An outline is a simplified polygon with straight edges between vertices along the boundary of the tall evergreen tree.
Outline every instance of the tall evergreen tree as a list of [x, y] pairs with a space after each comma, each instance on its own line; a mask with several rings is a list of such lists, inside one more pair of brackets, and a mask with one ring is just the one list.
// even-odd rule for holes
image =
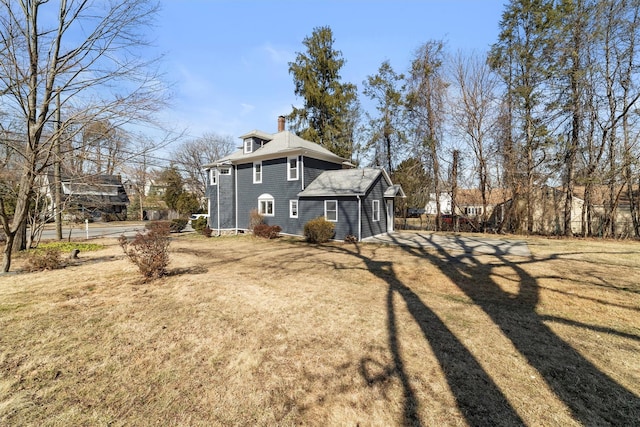
[[364, 94], [376, 102], [377, 117], [371, 117], [368, 113], [371, 136], [367, 146], [374, 149], [374, 162], [376, 166], [384, 166], [392, 174], [397, 161], [397, 152], [406, 139], [403, 130], [402, 121], [404, 102], [404, 87], [403, 83], [404, 75], [395, 72], [388, 61], [384, 61], [379, 68], [377, 74], [368, 77], [364, 84]]
[[179, 172], [175, 166], [171, 166], [171, 167], [163, 171], [161, 177], [162, 181], [166, 184], [166, 189], [163, 198], [169, 209], [178, 211], [178, 202], [184, 191], [183, 186], [183, 179]]
[[294, 76], [295, 94], [305, 100], [302, 108], [294, 108], [288, 116], [292, 129], [303, 138], [318, 143], [341, 157], [350, 158], [353, 150], [353, 134], [355, 125], [353, 114], [357, 109], [356, 85], [341, 82], [340, 71], [345, 62], [340, 51], [333, 49], [334, 40], [332, 31], [329, 26], [315, 28], [311, 37], [304, 38], [303, 43], [307, 51], [297, 53], [295, 61], [289, 63], [289, 72]]

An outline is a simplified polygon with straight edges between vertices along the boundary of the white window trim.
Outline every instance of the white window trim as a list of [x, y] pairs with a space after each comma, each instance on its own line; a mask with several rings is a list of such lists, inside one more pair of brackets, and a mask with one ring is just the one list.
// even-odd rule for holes
[[244, 154], [249, 154], [253, 152], [253, 139], [251, 138], [246, 138], [244, 141], [244, 150], [243, 148]]
[[378, 200], [373, 200], [372, 203], [372, 218], [373, 222], [377, 222], [380, 221], [380, 201]]
[[[295, 181], [299, 180], [300, 172], [300, 162], [298, 156], [292, 156], [287, 158], [287, 180], [290, 181]], [[295, 169], [291, 168], [291, 160], [295, 160], [296, 162], [296, 167]], [[295, 178], [291, 178], [291, 172], [295, 170], [296, 176], [295, 174]]]
[[[290, 218], [298, 218], [299, 212], [299, 202], [296, 198], [296, 200], [290, 200]], [[294, 210], [293, 208], [295, 204], [295, 213], [294, 215]]]
[[[269, 194], [264, 193], [258, 197], [258, 211], [261, 215], [269, 217], [275, 216], [275, 201], [273, 197]], [[268, 209], [266, 209], [267, 205], [271, 203], [271, 213], [268, 213]], [[263, 201], [265, 203], [265, 209], [263, 211], [262, 206]]]
[[[255, 184], [262, 183], [262, 176], [263, 172], [262, 163], [261, 161], [255, 161], [257, 162], [253, 162], [253, 183]], [[259, 165], [260, 171], [259, 175], [259, 179], [257, 179], [256, 170], [256, 165]]]
[[217, 184], [218, 177], [217, 174], [217, 169], [213, 168], [215, 169], [210, 169], [210, 185], [212, 186], [216, 186]]
[[[336, 200], [325, 200], [324, 203], [324, 215], [326, 220], [330, 222], [338, 222], [338, 201]], [[329, 219], [327, 213], [328, 212], [327, 205], [329, 203], [335, 203], [335, 215], [335, 219]], [[331, 212], [334, 212], [334, 210], [331, 210]]]
[[222, 175], [231, 175], [231, 171], [230, 167], [221, 167], [220, 170], [219, 174]]

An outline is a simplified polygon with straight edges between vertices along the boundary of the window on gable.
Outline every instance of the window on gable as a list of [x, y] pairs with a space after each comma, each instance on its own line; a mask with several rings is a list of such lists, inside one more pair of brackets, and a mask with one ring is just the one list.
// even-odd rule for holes
[[337, 200], [325, 200], [324, 206], [325, 208], [325, 219], [328, 221], [333, 222], [337, 222], [338, 220], [338, 205]]
[[209, 171], [210, 181], [210, 185], [214, 186], [217, 185], [217, 169], [210, 169]]
[[287, 167], [287, 179], [291, 181], [296, 180], [298, 180], [298, 176], [299, 166], [298, 158], [297, 156], [295, 157], [290, 157], [288, 158]]
[[372, 203], [372, 220], [375, 222], [380, 220], [380, 201], [378, 200], [373, 200]]
[[290, 200], [290, 218], [298, 218], [298, 200]]
[[248, 138], [244, 140], [244, 153], [247, 154], [252, 153], [253, 149], [253, 140], [252, 138]]
[[258, 210], [259, 214], [266, 216], [274, 216], [274, 197], [269, 194], [261, 194], [258, 199]]
[[258, 162], [254, 162], [253, 167], [253, 183], [262, 183], [262, 163], [263, 162], [259, 161]]

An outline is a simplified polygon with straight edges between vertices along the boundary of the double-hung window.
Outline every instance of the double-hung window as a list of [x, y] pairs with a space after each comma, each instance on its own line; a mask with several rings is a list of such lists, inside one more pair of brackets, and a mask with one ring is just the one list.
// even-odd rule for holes
[[261, 194], [258, 199], [258, 211], [261, 215], [268, 216], [274, 216], [274, 197], [269, 194]]
[[298, 180], [299, 172], [299, 164], [298, 157], [296, 156], [294, 157], [288, 157], [287, 162], [287, 178], [288, 180], [293, 181]]
[[262, 183], [262, 161], [258, 161], [253, 163], [253, 183]]
[[375, 222], [380, 220], [380, 201], [378, 200], [373, 200], [372, 203], [372, 220]]
[[209, 170], [210, 181], [210, 185], [214, 186], [217, 185], [217, 169], [214, 168]]
[[324, 204], [325, 212], [325, 219], [328, 221], [333, 222], [337, 222], [338, 220], [338, 204], [337, 200], [325, 200]]
[[253, 140], [252, 138], [248, 138], [244, 140], [244, 154], [247, 154], [252, 153], [253, 149]]
[[290, 218], [298, 218], [298, 200], [290, 200]]

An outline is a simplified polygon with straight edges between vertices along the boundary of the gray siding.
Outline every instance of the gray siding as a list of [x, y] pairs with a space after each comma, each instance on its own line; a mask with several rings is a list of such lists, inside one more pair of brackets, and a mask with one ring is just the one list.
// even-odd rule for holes
[[[362, 206], [362, 239], [387, 232], [387, 227], [386, 208], [384, 196], [384, 192], [386, 188], [386, 183], [382, 175], [380, 175], [371, 187], [367, 194], [363, 197]], [[373, 221], [373, 200], [379, 200], [379, 221]]]
[[[209, 227], [213, 229], [231, 229], [235, 228], [235, 198], [234, 193], [235, 181], [235, 173], [232, 167], [230, 175], [218, 175], [218, 184], [214, 186], [208, 184], [207, 189], [207, 196], [209, 199]], [[220, 208], [218, 212], [218, 200], [220, 205]], [[218, 222], [218, 213], [220, 214], [219, 223]]]
[[303, 235], [303, 228], [305, 223], [312, 219], [319, 217], [324, 217], [324, 200], [337, 200], [338, 204], [338, 221], [334, 223], [335, 229], [335, 234], [334, 239], [343, 240], [349, 234], [356, 236], [358, 235], [358, 200], [354, 197], [315, 197], [300, 199], [300, 220], [301, 228], [297, 234]]
[[297, 234], [300, 219], [290, 218], [289, 205], [289, 200], [297, 200], [297, 195], [302, 189], [301, 179], [290, 182], [287, 178], [287, 158], [283, 158], [262, 161], [262, 183], [253, 184], [253, 162], [245, 164], [238, 165], [238, 209], [238, 229], [247, 229], [249, 225], [249, 215], [252, 209], [258, 209], [258, 198], [263, 194], [270, 194], [274, 199], [274, 216], [264, 216], [265, 222], [270, 225], [279, 225], [284, 233]]
[[304, 157], [304, 183], [306, 187], [314, 180], [323, 172], [329, 170], [335, 170], [342, 169], [342, 165], [307, 157]]

